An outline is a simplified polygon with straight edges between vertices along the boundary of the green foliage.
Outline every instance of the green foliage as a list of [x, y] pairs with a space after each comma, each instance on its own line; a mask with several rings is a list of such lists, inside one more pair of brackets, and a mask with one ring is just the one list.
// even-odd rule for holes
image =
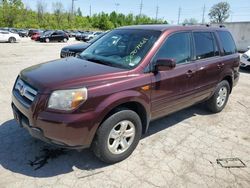
[[198, 24], [198, 20], [195, 19], [195, 18], [191, 18], [189, 19], [185, 19], [183, 22], [183, 24], [191, 25], [195, 25]]
[[213, 6], [210, 10], [209, 14], [208, 14], [210, 18], [211, 22], [216, 23], [222, 23], [224, 22], [229, 18], [230, 14], [229, 15], [230, 9], [230, 4], [227, 2], [220, 2], [220, 3], [213, 5]]
[[55, 29], [92, 29], [109, 30], [118, 27], [127, 25], [159, 23], [160, 24], [167, 24], [167, 22], [163, 20], [156, 20], [149, 17], [145, 15], [135, 16], [132, 14], [125, 15], [120, 13], [113, 12], [109, 14], [102, 12], [98, 14], [95, 14], [91, 17], [87, 16], [83, 16], [80, 8], [72, 15], [71, 11], [65, 11], [63, 4], [59, 2], [53, 3], [53, 13], [46, 12], [47, 4], [43, 0], [37, 1], [36, 11], [25, 8], [21, 0], [0, 0], [0, 27], [32, 28]]

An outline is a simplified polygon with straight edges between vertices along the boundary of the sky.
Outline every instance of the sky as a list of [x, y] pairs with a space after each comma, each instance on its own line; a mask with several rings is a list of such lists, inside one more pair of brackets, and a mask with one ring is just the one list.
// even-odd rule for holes
[[[128, 14], [131, 13], [135, 14], [139, 14], [141, 1], [142, 1], [142, 13], [153, 18], [156, 18], [156, 11], [158, 5], [158, 17], [168, 21], [171, 24], [177, 24], [178, 20], [178, 14], [180, 8], [180, 24], [186, 19], [194, 18], [200, 22], [202, 21], [202, 16], [204, 7], [205, 5], [205, 21], [209, 23], [209, 16], [208, 18], [209, 9], [215, 4], [223, 0], [159, 0], [74, 0], [74, 7], [76, 10], [79, 6], [84, 16], [90, 14], [90, 5], [92, 14], [102, 12], [109, 13], [113, 11], [117, 11], [120, 13]], [[226, 21], [231, 21], [235, 22], [240, 21], [250, 21], [250, 0], [224, 0], [228, 2], [231, 7], [231, 17]], [[66, 11], [71, 10], [71, 4], [72, 0], [23, 0], [24, 4], [32, 9], [36, 10], [37, 1], [44, 1], [47, 5], [47, 11], [52, 11], [53, 7], [52, 6], [53, 2], [62, 2]]]

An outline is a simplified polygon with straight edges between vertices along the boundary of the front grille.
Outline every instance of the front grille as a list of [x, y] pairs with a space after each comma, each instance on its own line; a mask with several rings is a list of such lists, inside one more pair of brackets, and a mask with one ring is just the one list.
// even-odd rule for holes
[[14, 89], [14, 94], [20, 102], [24, 104], [27, 108], [28, 107], [31, 105], [35, 98], [37, 94], [37, 91], [19, 78], [18, 79], [16, 82]]
[[61, 57], [65, 58], [64, 57], [76, 56], [76, 53], [71, 51], [62, 51], [61, 53]]

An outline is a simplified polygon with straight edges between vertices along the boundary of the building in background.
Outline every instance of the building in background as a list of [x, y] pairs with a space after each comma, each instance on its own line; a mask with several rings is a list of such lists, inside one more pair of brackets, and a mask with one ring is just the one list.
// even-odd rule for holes
[[[223, 24], [232, 34], [235, 40], [238, 50], [243, 52], [247, 51], [248, 46], [250, 46], [250, 21], [248, 22], [233, 22], [223, 23]], [[220, 24], [212, 24], [212, 26], [218, 26], [222, 24]]]

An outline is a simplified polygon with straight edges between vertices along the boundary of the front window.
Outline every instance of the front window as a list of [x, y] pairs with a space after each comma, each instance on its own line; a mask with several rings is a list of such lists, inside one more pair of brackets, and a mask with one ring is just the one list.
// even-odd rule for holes
[[158, 31], [140, 30], [129, 29], [125, 30], [124, 28], [120, 30], [116, 30], [112, 31], [101, 38], [93, 44], [83, 52], [81, 53], [79, 57], [96, 63], [105, 64], [105, 65], [127, 69], [132, 69], [139, 65], [142, 60], [153, 45], [162, 32]]

